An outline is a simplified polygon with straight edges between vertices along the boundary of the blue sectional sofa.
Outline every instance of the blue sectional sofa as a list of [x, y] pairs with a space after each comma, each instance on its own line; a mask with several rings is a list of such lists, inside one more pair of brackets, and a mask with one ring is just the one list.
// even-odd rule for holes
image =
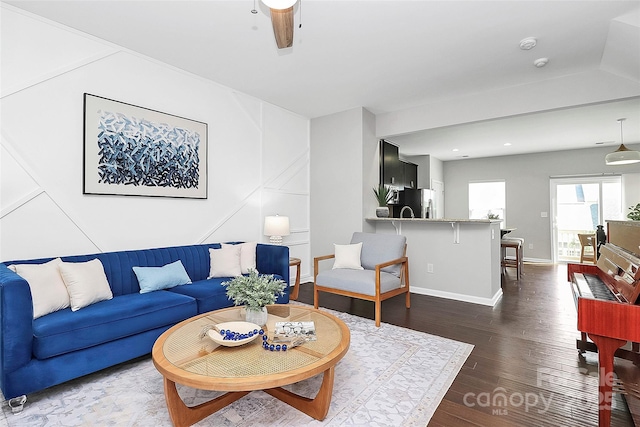
[[[67, 308], [33, 319], [34, 311], [30, 287], [26, 280], [7, 267], [13, 264], [42, 264], [48, 262], [53, 258], [3, 262], [0, 266], [0, 386], [6, 399], [26, 395], [149, 353], [158, 336], [178, 322], [204, 312], [232, 306], [221, 283], [229, 278], [207, 279], [210, 271], [209, 249], [220, 248], [220, 244], [195, 245], [61, 257], [64, 262], [85, 262], [98, 258], [101, 262], [114, 298], [95, 303], [76, 311]], [[160, 267], [181, 260], [192, 282], [169, 289], [142, 294], [133, 267]], [[256, 268], [260, 274], [271, 274], [289, 284], [289, 252], [286, 246], [258, 244], [256, 248]], [[284, 296], [279, 297], [277, 303], [289, 303], [289, 290], [287, 285]]]

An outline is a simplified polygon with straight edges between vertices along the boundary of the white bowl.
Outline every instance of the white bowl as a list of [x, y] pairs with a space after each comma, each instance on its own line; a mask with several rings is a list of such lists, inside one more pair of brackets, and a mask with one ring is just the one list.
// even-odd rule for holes
[[[217, 324], [216, 327], [220, 330], [229, 330], [243, 334], [252, 331], [261, 329], [261, 327], [253, 323], [241, 321], [234, 321]], [[231, 347], [239, 346], [250, 342], [257, 338], [260, 334], [254, 334], [253, 336], [240, 340], [235, 341], [231, 340], [224, 340], [222, 335], [216, 329], [211, 329], [207, 331], [208, 336], [216, 343], [224, 346]]]

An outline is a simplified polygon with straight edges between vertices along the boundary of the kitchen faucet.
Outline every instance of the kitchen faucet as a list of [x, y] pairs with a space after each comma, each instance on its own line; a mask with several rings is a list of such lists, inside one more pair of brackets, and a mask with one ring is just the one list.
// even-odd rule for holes
[[411, 217], [411, 218], [415, 218], [414, 213], [411, 207], [409, 206], [405, 206], [401, 209], [399, 217], [402, 218], [405, 209], [409, 209]]

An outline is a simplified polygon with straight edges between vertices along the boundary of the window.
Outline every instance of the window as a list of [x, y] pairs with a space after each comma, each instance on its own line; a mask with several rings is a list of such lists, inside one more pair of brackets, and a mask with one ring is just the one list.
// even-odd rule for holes
[[505, 228], [506, 224], [505, 199], [505, 181], [490, 181], [488, 182], [473, 182], [469, 183], [469, 219], [486, 219], [490, 216], [502, 219], [501, 228]]

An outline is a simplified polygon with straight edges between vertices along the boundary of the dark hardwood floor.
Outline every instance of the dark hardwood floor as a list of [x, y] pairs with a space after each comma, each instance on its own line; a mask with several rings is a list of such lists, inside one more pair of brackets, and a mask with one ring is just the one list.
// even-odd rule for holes
[[[404, 308], [404, 297], [398, 296], [382, 303], [382, 321], [396, 325], [473, 344], [474, 349], [432, 418], [428, 426], [596, 426], [598, 422], [597, 354], [587, 353], [585, 358], [580, 358], [574, 344], [580, 333], [576, 329], [576, 311], [566, 277], [566, 265], [525, 264], [523, 278], [516, 282], [514, 269], [507, 269], [507, 275], [503, 277], [503, 297], [495, 307], [490, 307], [415, 294], [411, 295], [411, 309]], [[373, 319], [373, 303], [324, 293], [320, 293], [320, 306], [346, 312]], [[633, 426], [624, 398], [615, 394], [612, 413], [612, 426]], [[298, 301], [313, 304], [313, 283], [301, 284]], [[469, 281], [474, 279], [469, 271]]]

